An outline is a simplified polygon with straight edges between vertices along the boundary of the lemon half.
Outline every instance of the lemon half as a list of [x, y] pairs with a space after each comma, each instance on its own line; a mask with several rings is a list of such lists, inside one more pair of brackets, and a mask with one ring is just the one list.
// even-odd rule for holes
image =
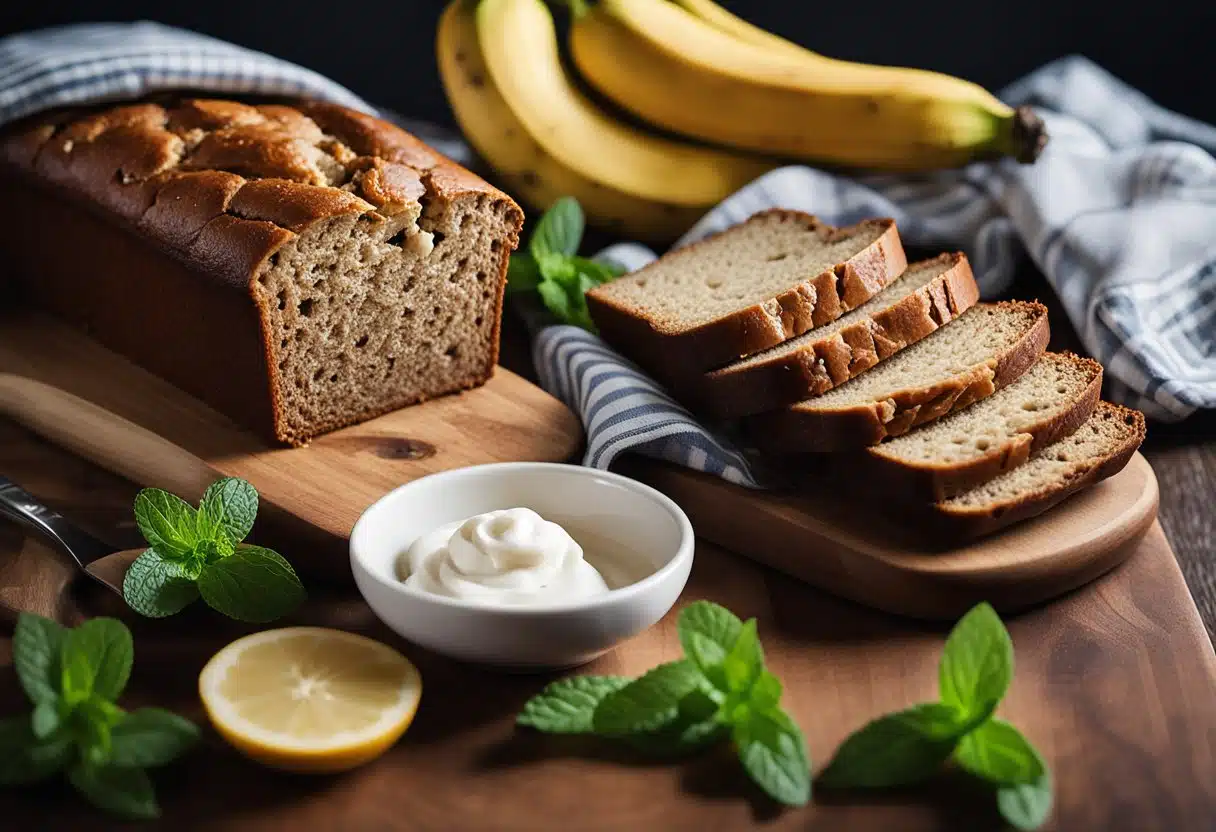
[[211, 658], [198, 677], [201, 700], [216, 730], [241, 753], [265, 765], [293, 771], [322, 772], [344, 771], [374, 759], [394, 744], [411, 723], [421, 696], [421, 678], [415, 666], [392, 647], [362, 636], [326, 628], [299, 627], [262, 631], [234, 641]]

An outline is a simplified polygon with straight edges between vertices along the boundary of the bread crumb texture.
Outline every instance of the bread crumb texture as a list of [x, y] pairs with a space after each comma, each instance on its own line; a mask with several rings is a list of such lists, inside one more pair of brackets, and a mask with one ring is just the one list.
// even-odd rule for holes
[[813, 217], [792, 212], [774, 211], [762, 213], [720, 234], [671, 253], [633, 274], [619, 279], [596, 290], [599, 295], [653, 322], [660, 331], [684, 331], [754, 305], [772, 303], [775, 297], [849, 260], [879, 239], [889, 228], [880, 222], [863, 223], [845, 230], [822, 224]]
[[985, 304], [968, 310], [951, 323], [857, 377], [818, 397], [801, 402], [793, 407], [809, 411], [830, 410], [887, 399], [904, 391], [934, 387], [955, 376], [966, 374], [976, 367], [994, 363], [997, 356], [1018, 342], [1041, 316], [1040, 308], [1032, 304], [1019, 305]]
[[1031, 441], [1029, 434], [1069, 412], [1102, 375], [1101, 364], [1069, 354], [1046, 353], [1015, 381], [987, 398], [931, 424], [875, 447], [872, 452], [881, 457], [911, 464], [930, 462], [943, 467], [979, 459], [1019, 438]]
[[1065, 489], [1117, 455], [1128, 450], [1129, 445], [1139, 446], [1145, 435], [1144, 416], [1138, 412], [1105, 402], [1099, 402], [1092, 415], [1074, 433], [1044, 448], [1022, 465], [980, 486], [941, 503], [945, 510], [958, 512], [993, 511], [1031, 499], [1040, 495]]
[[894, 306], [907, 297], [923, 289], [958, 264], [956, 260], [947, 256], [914, 264], [891, 284], [864, 304], [851, 310], [836, 320], [814, 328], [779, 345], [741, 360], [716, 371], [715, 375], [742, 370], [769, 363], [773, 361], [804, 350], [810, 345], [827, 340], [837, 333], [864, 321], [874, 315]]

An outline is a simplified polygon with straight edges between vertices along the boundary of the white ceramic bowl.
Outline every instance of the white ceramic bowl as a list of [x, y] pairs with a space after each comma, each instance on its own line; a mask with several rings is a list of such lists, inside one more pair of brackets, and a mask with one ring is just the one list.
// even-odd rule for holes
[[[428, 649], [462, 660], [514, 668], [566, 667], [584, 663], [656, 623], [670, 610], [686, 583], [693, 560], [694, 534], [687, 516], [674, 502], [651, 487], [619, 475], [574, 465], [543, 463], [498, 463], [458, 469], [426, 476], [394, 490], [367, 509], [354, 527], [350, 540], [351, 566], [358, 589], [377, 616], [402, 637]], [[607, 593], [580, 601], [532, 607], [490, 606], [428, 593], [404, 585], [397, 570], [398, 557], [419, 537], [441, 525], [490, 511], [518, 507], [530, 508], [546, 519], [562, 524], [583, 547], [586, 559], [599, 569], [611, 588]]]

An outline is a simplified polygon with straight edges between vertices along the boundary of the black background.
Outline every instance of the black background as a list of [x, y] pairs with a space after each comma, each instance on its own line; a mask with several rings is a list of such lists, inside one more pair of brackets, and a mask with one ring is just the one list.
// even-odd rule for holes
[[[1084, 54], [1168, 107], [1216, 123], [1216, 4], [1203, 0], [1132, 3], [1127, 0], [899, 0], [836, 0], [827, 4], [800, 0], [725, 0], [724, 5], [761, 25], [833, 57], [928, 68], [966, 77], [995, 90], [1051, 59], [1073, 53]], [[193, 29], [274, 54], [325, 73], [373, 102], [410, 116], [451, 123], [435, 67], [433, 38], [442, 0], [399, 0], [395, 2], [315, 0], [231, 3], [217, 0], [128, 0], [108, 2], [0, 0], [0, 34], [72, 21], [149, 19]]]

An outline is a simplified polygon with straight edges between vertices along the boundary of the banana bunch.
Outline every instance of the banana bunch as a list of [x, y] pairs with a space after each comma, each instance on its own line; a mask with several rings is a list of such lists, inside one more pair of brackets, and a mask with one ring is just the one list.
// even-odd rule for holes
[[1032, 162], [1047, 139], [1041, 122], [1027, 109], [1013, 110], [977, 85], [935, 72], [852, 63], [822, 56], [747, 23], [709, 0], [565, 0], [573, 9], [569, 46], [575, 67], [594, 88], [623, 109], [656, 126], [700, 141], [693, 143], [655, 135], [618, 119], [581, 94], [561, 60], [556, 26], [545, 0], [452, 0], [441, 18], [436, 45], [445, 92], [466, 137], [517, 197], [543, 208], [565, 194], [577, 198], [594, 224], [655, 243], [671, 240], [727, 195], [778, 164], [776, 156], [876, 170], [922, 170], [957, 166], [977, 159], [1007, 155]]
[[669, 243], [723, 198], [776, 165], [740, 153], [711, 149], [649, 135], [608, 115], [579, 92], [560, 61], [555, 21], [543, 0], [451, 0], [441, 18], [436, 42], [440, 73], [451, 106], [466, 138], [498, 174], [502, 185], [529, 204], [545, 208], [564, 195], [576, 198], [595, 225], [643, 240]]
[[594, 87], [623, 108], [658, 127], [732, 147], [818, 162], [883, 170], [920, 170], [957, 166], [979, 158], [1007, 155], [1032, 162], [1047, 139], [1042, 124], [1029, 109], [1015, 111], [977, 85], [941, 73], [854, 63], [824, 57], [749, 25], [708, 0], [600, 0], [576, 16], [571, 29], [571, 50], [576, 67]]

